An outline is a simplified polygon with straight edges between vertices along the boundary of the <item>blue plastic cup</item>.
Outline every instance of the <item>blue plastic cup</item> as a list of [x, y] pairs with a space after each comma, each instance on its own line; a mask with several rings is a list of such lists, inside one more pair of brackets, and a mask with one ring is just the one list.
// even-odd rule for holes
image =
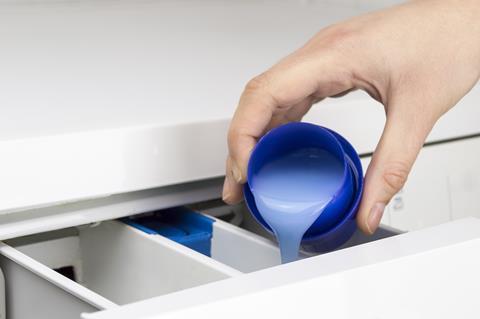
[[263, 166], [271, 161], [300, 149], [307, 148], [317, 148], [327, 151], [342, 163], [344, 171], [341, 185], [318, 218], [305, 233], [302, 240], [302, 247], [308, 251], [324, 252], [331, 251], [345, 243], [353, 234], [356, 229], [355, 219], [360, 201], [363, 188], [363, 174], [360, 160], [355, 150], [343, 137], [331, 130], [314, 124], [296, 122], [283, 125], [272, 130], [262, 137], [253, 150], [248, 165], [247, 182], [244, 186], [244, 194], [247, 206], [254, 217], [268, 232], [273, 233], [269, 225], [265, 222], [257, 208], [251, 186], [257, 173]]

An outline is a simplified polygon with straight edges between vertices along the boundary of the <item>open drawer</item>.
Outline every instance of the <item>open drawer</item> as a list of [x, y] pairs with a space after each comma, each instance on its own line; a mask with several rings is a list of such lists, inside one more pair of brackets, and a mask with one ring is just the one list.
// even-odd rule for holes
[[[120, 305], [230, 277], [240, 273], [236, 270], [160, 236], [153, 236], [117, 221], [108, 221], [93, 227], [87, 226], [17, 239], [9, 241], [0, 248], [1, 257], [0, 265], [7, 279], [7, 309], [9, 318], [78, 318], [80, 313], [100, 309], [108, 309]], [[70, 279], [53, 270], [66, 271]]]
[[[0, 267], [4, 273], [6, 282], [6, 307], [9, 319], [30, 318], [79, 318], [82, 313], [112, 309], [121, 305], [233, 277], [278, 265], [280, 261], [279, 249], [274, 242], [261, 236], [213, 217], [207, 217], [213, 221], [210, 253], [210, 257], [162, 236], [137, 228], [122, 221], [114, 220], [12, 239], [4, 242], [0, 248]], [[355, 237], [350, 245], [364, 242], [366, 237]], [[396, 233], [387, 231], [384, 235], [390, 236]]]

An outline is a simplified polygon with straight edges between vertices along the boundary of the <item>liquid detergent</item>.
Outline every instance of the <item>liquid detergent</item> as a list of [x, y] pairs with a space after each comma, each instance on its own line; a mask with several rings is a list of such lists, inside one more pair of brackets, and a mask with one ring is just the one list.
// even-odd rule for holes
[[297, 260], [301, 241], [304, 234], [320, 215], [341, 186], [343, 181], [344, 168], [341, 162], [335, 156], [324, 150], [316, 148], [302, 148], [287, 154], [264, 165], [256, 175], [252, 187], [255, 193], [255, 202], [261, 215], [271, 228], [276, 236], [280, 247], [282, 263], [286, 263]]

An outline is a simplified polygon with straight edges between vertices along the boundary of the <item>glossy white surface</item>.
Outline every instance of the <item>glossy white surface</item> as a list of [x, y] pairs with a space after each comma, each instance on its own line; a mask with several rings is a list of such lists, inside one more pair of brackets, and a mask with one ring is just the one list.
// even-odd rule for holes
[[182, 318], [207, 316], [211, 318], [263, 318], [281, 318], [323, 316], [330, 318], [444, 318], [477, 318], [479, 313], [476, 301], [476, 293], [480, 280], [478, 273], [480, 258], [474, 252], [480, 248], [480, 220], [469, 218], [401, 235], [280, 266], [165, 296], [127, 305], [117, 309], [84, 315], [85, 319], [162, 318]]
[[[417, 230], [465, 217], [475, 217], [480, 218], [480, 203], [479, 199], [480, 191], [480, 137], [476, 137], [452, 142], [424, 147], [420, 153], [405, 185], [401, 191], [393, 197], [386, 209], [382, 222], [395, 228], [406, 231]], [[367, 168], [370, 158], [364, 158], [361, 163]]]
[[[209, 0], [205, 1], [45, 1], [0, 1], [0, 70], [0, 113], [0, 192], [2, 196], [0, 211], [5, 211], [181, 183], [223, 175], [226, 150], [225, 134], [239, 95], [247, 80], [302, 44], [320, 28], [335, 21], [395, 2], [391, 1], [238, 1]], [[357, 93], [339, 100], [330, 100], [314, 108], [307, 119], [330, 127], [345, 135], [362, 152], [372, 151], [383, 125], [383, 110], [363, 94]], [[432, 134], [431, 140], [478, 132], [480, 89], [476, 88], [460, 107], [447, 115]]]
[[480, 280], [477, 274], [480, 259], [470, 253], [480, 248], [480, 239], [452, 247], [444, 248], [413, 257], [409, 256], [394, 263], [385, 263], [380, 266], [360, 268], [323, 278], [317, 278], [304, 282], [300, 282], [269, 291], [263, 291], [250, 295], [205, 305], [168, 314], [155, 316], [150, 318], [188, 318], [208, 313], [208, 318], [290, 318], [294, 316], [304, 318], [311, 316], [348, 319], [356, 318], [365, 319], [377, 318], [381, 319], [422, 318], [479, 318], [476, 293]]
[[192, 183], [115, 195], [107, 197], [47, 207], [0, 215], [0, 240], [8, 239], [43, 232], [119, 218], [135, 214], [178, 206], [188, 203], [201, 201], [216, 198], [221, 188], [219, 181], [213, 180], [200, 183]]

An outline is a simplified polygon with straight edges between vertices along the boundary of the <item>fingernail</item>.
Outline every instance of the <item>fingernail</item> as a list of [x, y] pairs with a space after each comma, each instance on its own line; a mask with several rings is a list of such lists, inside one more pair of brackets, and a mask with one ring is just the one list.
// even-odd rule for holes
[[237, 183], [241, 183], [242, 179], [242, 175], [241, 171], [238, 167], [237, 165], [233, 164], [232, 167], [232, 174], [234, 179]]
[[372, 208], [368, 217], [367, 222], [367, 227], [370, 234], [373, 234], [378, 226], [381, 220], [385, 208], [385, 204], [381, 203], [376, 203]]

